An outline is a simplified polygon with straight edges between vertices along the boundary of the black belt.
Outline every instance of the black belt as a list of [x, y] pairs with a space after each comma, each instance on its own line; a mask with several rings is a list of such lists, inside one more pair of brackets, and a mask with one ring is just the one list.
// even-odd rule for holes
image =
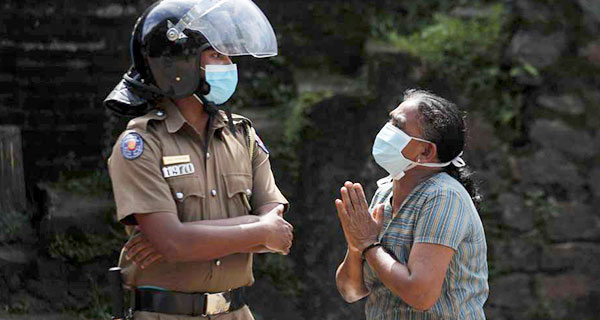
[[187, 293], [145, 288], [135, 288], [135, 295], [134, 310], [169, 314], [175, 314], [193, 316], [203, 316], [214, 315], [234, 311], [241, 308], [246, 305], [245, 291], [243, 287], [229, 291], [217, 293]]

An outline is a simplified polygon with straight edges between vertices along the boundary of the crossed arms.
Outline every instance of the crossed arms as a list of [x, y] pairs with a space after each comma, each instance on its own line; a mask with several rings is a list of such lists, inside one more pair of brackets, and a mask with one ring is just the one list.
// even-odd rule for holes
[[283, 254], [288, 253], [292, 243], [292, 236], [293, 227], [283, 219], [283, 205], [276, 203], [270, 203], [259, 207], [256, 211], [259, 215], [247, 215], [228, 219], [206, 220], [182, 223], [174, 213], [162, 212], [147, 214], [134, 214], [141, 233], [132, 238], [125, 246], [127, 259], [133, 259], [142, 269], [161, 259], [169, 261], [207, 261], [242, 252], [275, 252]]

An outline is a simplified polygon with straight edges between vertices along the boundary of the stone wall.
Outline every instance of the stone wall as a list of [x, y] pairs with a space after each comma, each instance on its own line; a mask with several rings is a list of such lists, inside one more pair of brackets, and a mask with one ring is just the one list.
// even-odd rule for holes
[[69, 1], [46, 1], [26, 2], [8, 0], [0, 4], [0, 124], [16, 125], [21, 128], [25, 174], [29, 204], [23, 212], [0, 212], [1, 235], [0, 240], [0, 302], [2, 312], [20, 313], [73, 312], [84, 310], [90, 318], [99, 318], [106, 313], [106, 298], [103, 294], [106, 268], [114, 264], [118, 247], [114, 243], [100, 251], [98, 246], [87, 243], [90, 239], [102, 242], [96, 235], [106, 234], [105, 239], [115, 238], [110, 231], [111, 215], [104, 221], [103, 211], [109, 201], [109, 215], [114, 211], [110, 193], [102, 195], [98, 201], [88, 189], [83, 196], [70, 189], [55, 188], [39, 182], [53, 182], [104, 170], [103, 150], [107, 144], [106, 124], [108, 117], [101, 104], [102, 100], [128, 66], [127, 45], [130, 30], [143, 4]]
[[[308, 300], [304, 300], [305, 317], [315, 314], [334, 319], [357, 318], [362, 306], [347, 306], [336, 293], [333, 275], [336, 267], [342, 259], [345, 248], [333, 202], [344, 180], [359, 181], [367, 185], [367, 197], [372, 196], [376, 179], [385, 175], [372, 160], [369, 153], [373, 137], [386, 119], [386, 113], [399, 103], [402, 91], [411, 87], [424, 87], [458, 102], [460, 107], [467, 111], [470, 128], [469, 144], [464, 157], [476, 172], [484, 197], [480, 212], [485, 226], [489, 248], [490, 296], [485, 308], [488, 319], [596, 319], [599, 312], [597, 304], [600, 293], [597, 253], [600, 248], [600, 216], [594, 208], [599, 204], [600, 152], [599, 144], [600, 87], [597, 33], [600, 23], [597, 2], [518, 1], [507, 6], [506, 40], [502, 47], [500, 72], [511, 70], [510, 86], [499, 87], [499, 92], [517, 98], [511, 101], [512, 117], [504, 125], [494, 117], [499, 111], [490, 102], [465, 94], [464, 85], [439, 76], [444, 70], [432, 70], [425, 58], [395, 52], [393, 47], [374, 46], [368, 61], [370, 94], [361, 101], [355, 98], [337, 96], [320, 102], [306, 111], [309, 124], [302, 131], [303, 143], [298, 153], [300, 160], [299, 191], [295, 192], [299, 217], [295, 217], [298, 228], [299, 264], [304, 272]], [[476, 16], [485, 12], [475, 7], [452, 11], [457, 15]], [[322, 292], [326, 294], [309, 296], [308, 292]]]
[[2, 39], [0, 45], [0, 123], [17, 125], [21, 127], [23, 139], [24, 163], [30, 190], [40, 180], [56, 180], [60, 172], [71, 171], [82, 171], [98, 168], [102, 160], [99, 156], [104, 146], [104, 124], [107, 117], [101, 102], [129, 65], [127, 49], [130, 31], [138, 13], [145, 4], [71, 1], [39, 1], [34, 3], [8, 0], [3, 2], [0, 12]]
[[600, 24], [598, 3], [593, 1], [577, 1], [570, 3], [541, 3], [533, 1], [520, 1], [515, 3], [515, 19], [519, 22], [505, 54], [510, 61], [526, 61], [539, 70], [538, 76], [515, 79], [526, 88], [522, 107], [524, 144], [504, 154], [506, 171], [511, 173], [503, 178], [504, 188], [491, 193], [497, 208], [490, 210], [499, 229], [490, 243], [490, 262], [494, 268], [488, 312], [500, 318], [518, 318], [523, 316], [558, 319], [595, 319], [599, 310], [596, 302], [600, 296], [599, 275], [596, 252], [600, 249], [600, 216], [594, 208], [600, 199], [595, 189], [600, 156], [599, 146], [600, 86], [597, 36]]
[[[270, 149], [275, 176], [292, 205], [288, 217], [296, 228], [296, 240], [290, 256], [263, 255], [255, 259], [257, 280], [251, 302], [258, 319], [363, 319], [363, 301], [348, 306], [335, 290], [334, 273], [344, 254], [345, 246], [333, 203], [341, 184], [348, 179], [365, 184], [368, 198], [375, 192], [375, 181], [385, 174], [370, 157], [371, 142], [391, 109], [401, 101], [401, 92], [410, 87], [423, 87], [454, 100], [469, 113], [470, 141], [464, 157], [475, 170], [484, 196], [481, 213], [488, 238], [491, 294], [485, 309], [489, 319], [596, 319], [599, 299], [600, 215], [593, 209], [600, 204], [600, 79], [597, 75], [600, 70], [600, 9], [596, 1], [472, 1], [473, 7], [456, 7], [453, 1], [408, 2], [398, 1], [304, 1], [256, 0], [273, 23], [280, 40], [280, 57], [266, 61], [240, 59], [240, 87], [232, 104], [235, 111], [251, 116]], [[128, 120], [115, 118], [104, 111], [101, 102], [129, 65], [127, 44], [135, 18], [151, 1], [86, 2], [65, 0], [30, 3], [9, 0], [0, 6], [0, 125], [18, 125], [22, 132], [24, 165], [30, 203], [26, 212], [0, 214], [0, 309], [14, 313], [71, 312], [90, 318], [105, 318], [109, 312], [105, 270], [114, 263], [123, 240], [123, 228], [114, 222], [114, 211], [104, 163], [116, 135]], [[485, 16], [488, 11], [474, 4], [503, 2], [507, 15], [493, 71], [502, 75], [490, 78], [497, 82], [481, 97], [465, 91], [466, 84], [444, 75], [422, 56], [400, 51], [393, 43], [375, 43], [368, 39], [394, 27], [399, 32], [412, 33], [432, 23], [431, 15], [438, 10], [463, 19]]]

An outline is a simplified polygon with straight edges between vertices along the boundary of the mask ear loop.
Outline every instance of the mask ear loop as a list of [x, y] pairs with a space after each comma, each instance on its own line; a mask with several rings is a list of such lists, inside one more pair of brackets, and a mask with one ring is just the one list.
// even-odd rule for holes
[[[462, 150], [455, 158], [448, 162], [439, 164], [422, 164], [417, 161], [418, 165], [428, 166], [431, 167], [444, 167], [450, 164], [451, 164], [458, 168], [466, 166], [466, 165], [465, 161], [460, 157], [464, 154]], [[409, 137], [412, 139], [423, 142], [427, 143], [434, 144], [433, 142], [423, 139], [414, 137]]]
[[[415, 140], [421, 142], [427, 143], [428, 144], [435, 145], [433, 142], [423, 139], [410, 136], [409, 137], [410, 139]], [[420, 159], [420, 155], [418, 155], [416, 161], [412, 163], [410, 168], [412, 168], [416, 166], [421, 164]]]
[[463, 155], [463, 151], [461, 151], [458, 156], [455, 157], [450, 163], [456, 167], [458, 168], [463, 167], [467, 166], [466, 165], [465, 161], [460, 157]]
[[[461, 150], [460, 154], [450, 161], [443, 163], [422, 163], [410, 161], [416, 166], [417, 165], [428, 167], [445, 167], [451, 164], [457, 167], [458, 168], [466, 166], [465, 162], [461, 157], [463, 153]], [[421, 140], [417, 138], [416, 138], [412, 138], [414, 139]]]

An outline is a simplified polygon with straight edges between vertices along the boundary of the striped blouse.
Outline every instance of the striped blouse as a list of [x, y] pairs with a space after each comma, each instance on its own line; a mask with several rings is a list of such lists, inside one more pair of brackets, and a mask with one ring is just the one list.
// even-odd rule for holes
[[460, 183], [446, 173], [439, 173], [418, 185], [406, 198], [396, 215], [392, 217], [392, 183], [390, 179], [379, 181], [379, 187], [370, 205], [371, 211], [377, 204], [385, 203], [383, 227], [380, 236], [381, 244], [402, 264], [407, 264], [412, 245], [416, 243], [430, 243], [443, 245], [452, 248], [455, 252], [451, 260], [443, 283], [440, 297], [431, 309], [424, 311], [414, 309], [404, 302], [380, 282], [371, 267], [365, 262], [363, 267], [365, 283], [371, 292], [365, 307], [367, 320], [408, 319], [484, 319], [483, 305], [487, 298], [489, 289], [487, 279], [488, 275], [487, 262], [487, 248], [483, 226], [476, 209], [468, 193]]

